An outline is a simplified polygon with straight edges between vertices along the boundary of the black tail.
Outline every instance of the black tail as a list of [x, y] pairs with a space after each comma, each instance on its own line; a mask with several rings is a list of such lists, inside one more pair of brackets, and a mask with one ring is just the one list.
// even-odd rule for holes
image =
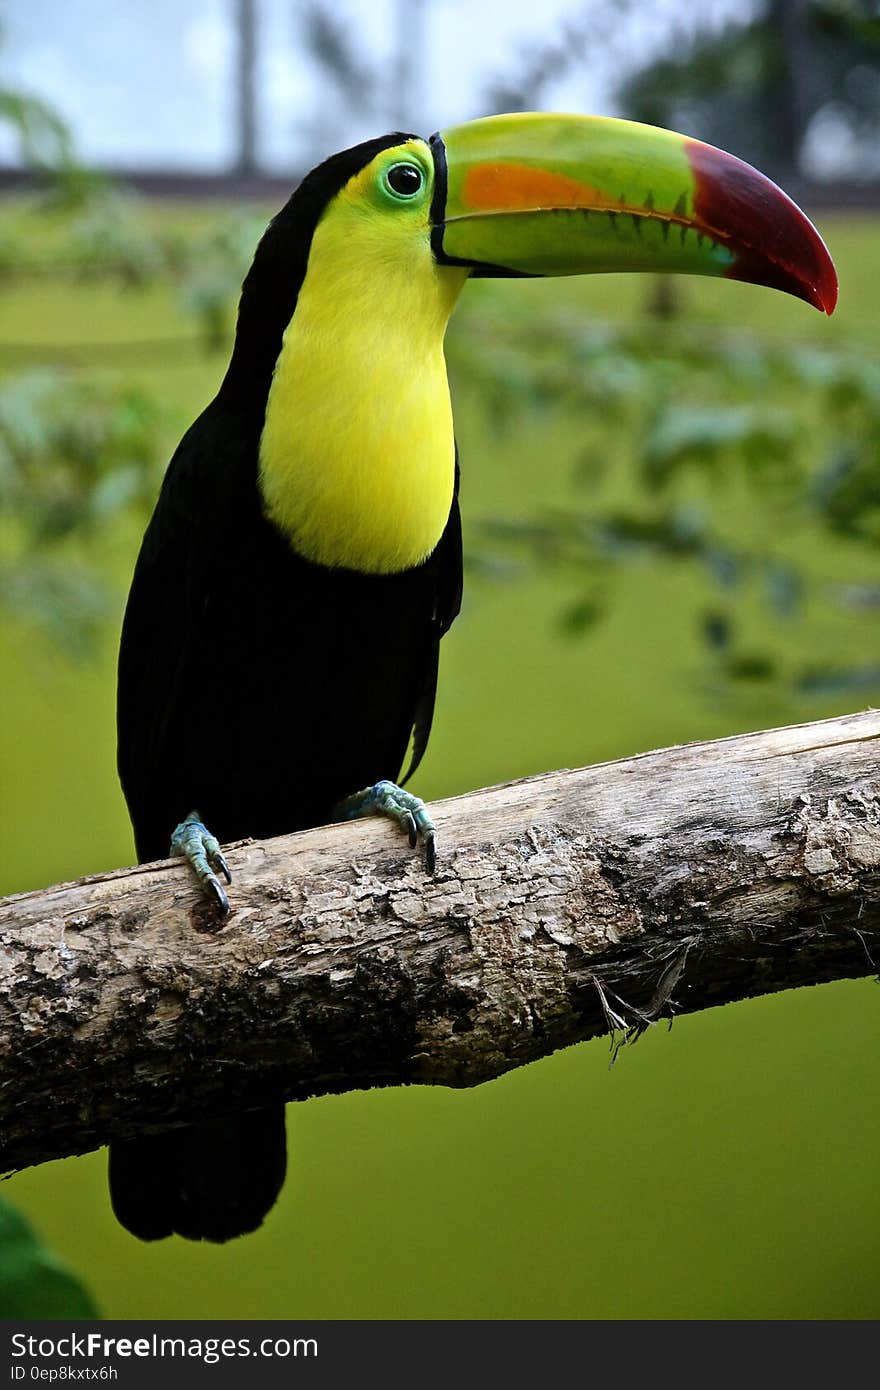
[[118, 1221], [141, 1240], [157, 1240], [176, 1233], [188, 1239], [224, 1242], [257, 1229], [277, 1199], [285, 1177], [286, 1161], [284, 1105], [233, 1115], [132, 1140], [112, 1142], [109, 1151], [109, 1181], [112, 1206]]

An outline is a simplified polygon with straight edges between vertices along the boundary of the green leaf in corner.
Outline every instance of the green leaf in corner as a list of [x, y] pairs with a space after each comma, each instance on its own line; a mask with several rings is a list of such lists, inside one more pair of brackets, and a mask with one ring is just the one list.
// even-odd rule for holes
[[0, 1319], [93, 1318], [99, 1316], [91, 1298], [77, 1278], [59, 1259], [42, 1245], [25, 1219], [6, 1202], [0, 1201]]

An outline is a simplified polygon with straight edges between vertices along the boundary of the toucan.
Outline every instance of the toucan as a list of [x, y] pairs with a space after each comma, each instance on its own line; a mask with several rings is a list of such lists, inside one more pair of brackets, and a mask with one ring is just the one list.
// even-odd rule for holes
[[[423, 139], [399, 131], [334, 154], [305, 177], [264, 233], [243, 284], [232, 356], [218, 393], [184, 436], [168, 469], [139, 554], [124, 619], [118, 672], [118, 764], [141, 861], [182, 854], [222, 917], [228, 910], [229, 869], [220, 844], [242, 837], [267, 837], [375, 812], [396, 822], [434, 871], [435, 831], [425, 803], [397, 783], [409, 746], [411, 774], [425, 751], [433, 717], [440, 641], [459, 612], [462, 588], [459, 470], [443, 347], [446, 325], [467, 278], [551, 276], [613, 271], [681, 272], [748, 281], [786, 291], [831, 314], [838, 294], [834, 263], [813, 224], [776, 185], [737, 158], [669, 131], [611, 118], [522, 112], [476, 119]], [[110, 1142], [109, 1175], [113, 1209], [124, 1227], [146, 1241], [172, 1235], [222, 1242], [256, 1229], [274, 1204], [286, 1174], [284, 1106], [263, 1106]]]

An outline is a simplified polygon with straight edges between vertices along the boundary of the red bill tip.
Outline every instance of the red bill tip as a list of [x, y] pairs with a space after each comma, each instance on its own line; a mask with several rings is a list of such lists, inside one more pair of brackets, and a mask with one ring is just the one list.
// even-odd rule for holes
[[696, 222], [737, 257], [727, 274], [731, 278], [763, 285], [791, 293], [830, 315], [837, 304], [838, 282], [834, 265], [819, 232], [795, 203], [773, 182], [746, 163], [702, 142], [688, 139], [683, 142], [695, 181], [694, 210]]

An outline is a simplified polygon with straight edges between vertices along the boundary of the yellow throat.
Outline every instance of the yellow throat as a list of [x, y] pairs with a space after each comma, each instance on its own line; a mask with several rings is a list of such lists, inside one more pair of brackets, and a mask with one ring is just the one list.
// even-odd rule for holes
[[[454, 433], [443, 346], [446, 325], [468, 271], [436, 265], [430, 249], [427, 205], [401, 214], [378, 205], [370, 190], [377, 174], [371, 164], [354, 177], [329, 204], [315, 230], [304, 281], [275, 366], [260, 445], [259, 480], [266, 512], [304, 558], [325, 565], [372, 573], [393, 573], [417, 565], [433, 551], [448, 520], [454, 485]], [[422, 142], [411, 142], [386, 155], [419, 151]]]

